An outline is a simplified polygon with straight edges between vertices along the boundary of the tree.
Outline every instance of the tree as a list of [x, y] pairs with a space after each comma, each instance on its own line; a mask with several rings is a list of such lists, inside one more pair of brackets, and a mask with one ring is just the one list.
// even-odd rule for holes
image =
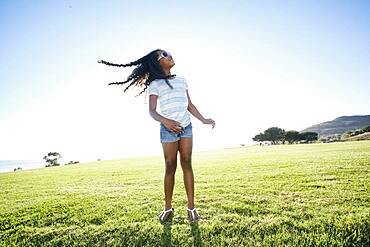
[[58, 163], [58, 159], [63, 157], [57, 152], [49, 152], [46, 157], [45, 155], [43, 158], [48, 164], [47, 163], [46, 167], [56, 166], [59, 166], [60, 164]]
[[63, 164], [66, 165], [77, 164], [80, 162], [78, 161], [70, 161], [70, 162]]
[[314, 132], [304, 132], [300, 133], [300, 140], [304, 140], [308, 142], [310, 142], [314, 141], [318, 139], [318, 133]]
[[370, 132], [370, 125], [368, 126], [367, 126], [363, 128], [362, 129], [363, 133], [368, 132]]
[[276, 127], [272, 127], [264, 131], [264, 136], [267, 141], [271, 141], [274, 145], [279, 141], [284, 141], [285, 136], [284, 138], [285, 131], [283, 129]]
[[261, 133], [252, 138], [253, 141], [261, 142], [266, 141], [265, 137], [263, 133]]
[[291, 144], [295, 142], [300, 140], [300, 135], [298, 131], [293, 130], [285, 132], [285, 137], [286, 141], [288, 141], [290, 145]]

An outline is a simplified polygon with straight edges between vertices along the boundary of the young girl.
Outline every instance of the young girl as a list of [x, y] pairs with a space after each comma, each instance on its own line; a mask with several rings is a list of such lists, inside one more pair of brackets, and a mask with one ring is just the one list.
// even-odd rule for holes
[[[179, 150], [180, 156], [180, 161], [183, 172], [183, 177], [188, 201], [187, 206], [188, 217], [191, 222], [199, 221], [200, 217], [194, 205], [194, 177], [192, 167], [192, 126], [189, 112], [203, 123], [215, 126], [215, 121], [211, 119], [205, 119], [199, 112], [190, 99], [187, 83], [185, 79], [172, 74], [170, 70], [175, 64], [173, 58], [170, 53], [163, 50], [157, 49], [136, 61], [126, 64], [114, 64], [101, 60], [97, 62], [108, 65], [121, 67], [132, 66], [137, 66], [125, 81], [109, 83], [108, 85], [130, 83], [125, 89], [125, 92], [131, 85], [141, 86], [145, 85], [145, 89], [136, 96], [141, 95], [149, 86], [149, 112], [151, 117], [160, 123], [160, 139], [164, 153], [165, 165], [164, 185], [165, 203], [165, 207], [159, 216], [160, 222], [163, 222], [175, 213], [172, 204], [172, 200], [174, 185], [174, 181], [177, 164], [177, 153]], [[158, 99], [160, 104], [161, 114], [156, 111], [157, 103]]]

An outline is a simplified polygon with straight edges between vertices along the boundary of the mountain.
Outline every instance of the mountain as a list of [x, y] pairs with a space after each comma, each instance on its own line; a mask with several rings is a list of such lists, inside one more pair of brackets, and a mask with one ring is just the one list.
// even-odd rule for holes
[[363, 128], [370, 125], [370, 115], [356, 115], [352, 116], [342, 116], [335, 119], [331, 121], [329, 121], [314, 125], [305, 129], [300, 132], [303, 132], [310, 131], [319, 133], [319, 136], [327, 136], [331, 135], [342, 134], [350, 130], [359, 129]]

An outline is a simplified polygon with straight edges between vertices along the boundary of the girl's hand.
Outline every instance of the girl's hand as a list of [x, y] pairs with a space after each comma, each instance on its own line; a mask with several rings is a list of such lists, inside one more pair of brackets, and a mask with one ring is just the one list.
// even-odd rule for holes
[[215, 121], [214, 120], [209, 118], [210, 119], [205, 119], [201, 122], [204, 124], [211, 124], [212, 126], [212, 130], [215, 126]]
[[171, 131], [175, 133], [182, 133], [184, 132], [183, 128], [180, 124], [180, 123], [174, 120], [169, 119], [164, 122], [163, 123], [164, 126]]

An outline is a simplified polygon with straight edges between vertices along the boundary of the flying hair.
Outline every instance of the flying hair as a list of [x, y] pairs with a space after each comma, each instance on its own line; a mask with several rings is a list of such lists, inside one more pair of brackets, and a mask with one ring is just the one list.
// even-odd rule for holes
[[144, 56], [135, 61], [125, 64], [117, 64], [109, 62], [103, 60], [99, 60], [98, 63], [101, 63], [110, 66], [123, 67], [127, 67], [136, 66], [132, 72], [125, 81], [117, 82], [112, 82], [107, 85], [122, 85], [128, 83], [130, 84], [124, 89], [125, 93], [132, 85], [140, 87], [145, 86], [143, 90], [139, 94], [134, 97], [140, 96], [143, 92], [145, 92], [148, 87], [153, 80], [160, 79], [164, 79], [168, 86], [173, 90], [173, 86], [169, 83], [168, 79], [173, 77], [177, 75], [166, 75], [163, 70], [158, 60], [158, 51], [163, 51], [160, 49], [156, 49]]

